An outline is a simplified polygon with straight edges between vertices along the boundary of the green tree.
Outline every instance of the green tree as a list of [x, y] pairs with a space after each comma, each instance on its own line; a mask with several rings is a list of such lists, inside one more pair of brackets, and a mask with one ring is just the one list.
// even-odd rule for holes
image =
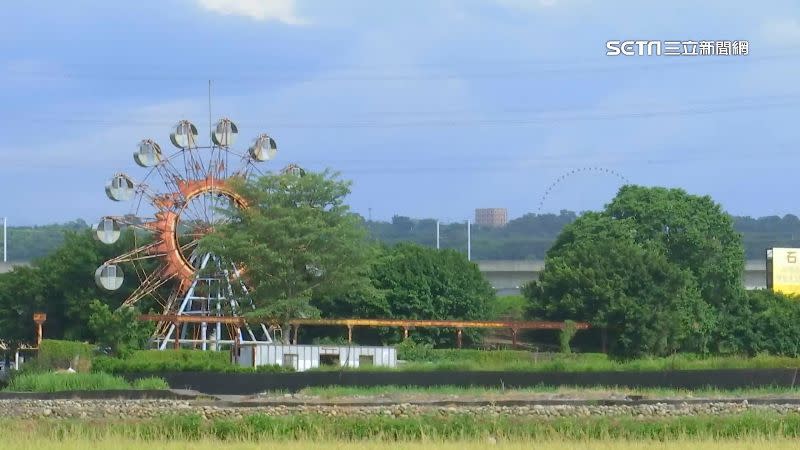
[[115, 245], [105, 245], [94, 239], [89, 229], [65, 232], [62, 245], [53, 252], [33, 262], [32, 266], [15, 268], [12, 272], [0, 275], [0, 339], [23, 340], [33, 340], [32, 313], [38, 311], [46, 312], [48, 316], [44, 328], [45, 337], [56, 339], [92, 340], [94, 336], [87, 326], [89, 310], [88, 305], [94, 299], [101, 299], [112, 307], [117, 307], [135, 286], [136, 277], [127, 277], [122, 289], [113, 293], [104, 292], [95, 285], [93, 274], [97, 267], [104, 261], [123, 252], [132, 246], [132, 234], [127, 231]]
[[[490, 305], [495, 295], [491, 286], [480, 273], [476, 264], [467, 260], [466, 256], [453, 250], [437, 250], [413, 244], [400, 244], [385, 251], [373, 266], [371, 276], [374, 287], [383, 292], [382, 301], [372, 310], [366, 307], [362, 309], [366, 317], [399, 318], [429, 320], [457, 319], [474, 320], [486, 319]], [[420, 340], [425, 340], [435, 345], [452, 345], [455, 340], [455, 331], [449, 330], [425, 328], [413, 331], [413, 338]], [[472, 331], [464, 335], [466, 340], [475, 339], [479, 334]], [[389, 334], [396, 340], [400, 340], [395, 329]]]
[[107, 304], [98, 300], [92, 300], [88, 306], [88, 326], [94, 334], [98, 345], [110, 348], [114, 355], [122, 357], [128, 356], [135, 350], [144, 348], [155, 326], [150, 322], [137, 321], [138, 311], [131, 307], [123, 307], [112, 311]]
[[269, 175], [236, 184], [235, 188], [246, 200], [250, 207], [227, 211], [231, 222], [203, 238], [200, 248], [246, 267], [246, 275], [257, 310], [252, 315], [278, 322], [285, 326], [288, 319], [319, 316], [319, 310], [309, 302], [316, 293], [334, 296], [361, 289], [366, 283], [372, 251], [361, 218], [352, 212], [344, 201], [349, 192], [350, 183], [338, 179], [337, 174], [327, 171], [319, 173]]
[[723, 211], [720, 205], [707, 196], [690, 195], [681, 189], [670, 189], [658, 187], [624, 186], [606, 208], [605, 214], [616, 219], [632, 218], [635, 224], [637, 242], [657, 245], [669, 261], [691, 271], [695, 278], [705, 301], [718, 307], [741, 297], [743, 293], [742, 275], [744, 270], [744, 253], [741, 235], [734, 230], [732, 217]]
[[737, 314], [728, 316], [731, 322], [723, 326], [729, 330], [730, 337], [728, 341], [740, 352], [751, 354], [766, 353], [793, 356], [800, 356], [800, 302], [797, 298], [766, 290], [754, 290], [746, 293], [746, 297]]
[[715, 324], [714, 311], [702, 298], [697, 284], [691, 272], [668, 260], [657, 244], [640, 240], [636, 221], [632, 218], [617, 219], [602, 213], [587, 213], [566, 227], [546, 257], [545, 268], [538, 281], [525, 286], [524, 294], [530, 301], [529, 315], [539, 319], [588, 321], [595, 327], [607, 329], [610, 338], [609, 347], [611, 353], [619, 356], [664, 355], [680, 350], [702, 352], [707, 351], [712, 330]]

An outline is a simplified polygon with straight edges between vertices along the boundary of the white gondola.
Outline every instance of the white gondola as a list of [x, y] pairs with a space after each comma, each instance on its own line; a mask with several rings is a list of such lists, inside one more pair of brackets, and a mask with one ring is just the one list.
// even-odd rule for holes
[[219, 120], [212, 130], [211, 135], [212, 142], [217, 146], [228, 147], [232, 146], [235, 142], [238, 134], [238, 129], [235, 123], [229, 119], [225, 118]]
[[101, 288], [108, 291], [113, 291], [117, 290], [122, 286], [123, 280], [123, 272], [119, 266], [111, 264], [105, 264], [97, 268], [95, 275], [95, 280], [97, 285]]
[[99, 223], [93, 226], [94, 238], [105, 244], [113, 244], [120, 238], [121, 232], [120, 224], [112, 218], [106, 218], [102, 219]]
[[252, 159], [262, 162], [273, 159], [277, 152], [277, 145], [274, 139], [265, 133], [256, 138], [249, 150], [249, 153]]
[[131, 199], [135, 192], [135, 186], [133, 181], [126, 174], [117, 174], [107, 183], [105, 190], [107, 195], [111, 200], [118, 201], [127, 201]]
[[147, 138], [139, 143], [137, 151], [133, 154], [135, 162], [142, 167], [153, 167], [160, 163], [162, 159], [162, 151], [159, 144]]
[[181, 120], [175, 125], [171, 134], [170, 135], [170, 139], [173, 145], [181, 149], [187, 149], [197, 147], [197, 141], [198, 131], [194, 124], [193, 124], [187, 120]]

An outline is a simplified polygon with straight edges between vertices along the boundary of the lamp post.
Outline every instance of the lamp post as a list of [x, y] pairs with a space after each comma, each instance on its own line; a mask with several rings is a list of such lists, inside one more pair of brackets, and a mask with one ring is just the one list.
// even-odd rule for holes
[[467, 251], [468, 261], [471, 261], [471, 224], [470, 220], [467, 220]]
[[42, 326], [46, 319], [46, 313], [40, 312], [35, 312], [33, 315], [33, 319], [36, 324], [36, 346], [37, 352], [40, 348], [43, 333], [42, 330]]

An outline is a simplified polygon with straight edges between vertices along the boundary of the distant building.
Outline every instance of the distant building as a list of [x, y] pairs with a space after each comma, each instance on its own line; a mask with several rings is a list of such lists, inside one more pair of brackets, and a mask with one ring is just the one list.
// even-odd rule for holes
[[480, 226], [497, 227], [505, 226], [508, 221], [507, 208], [479, 208], [475, 210], [475, 224]]

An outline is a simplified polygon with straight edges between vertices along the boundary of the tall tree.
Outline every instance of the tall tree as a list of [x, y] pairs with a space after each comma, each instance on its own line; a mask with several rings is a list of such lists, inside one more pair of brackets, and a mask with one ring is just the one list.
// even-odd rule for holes
[[32, 340], [32, 314], [36, 311], [46, 312], [48, 316], [44, 331], [47, 338], [91, 339], [95, 337], [90, 328], [86, 326], [89, 318], [89, 303], [94, 299], [99, 299], [115, 309], [136, 285], [136, 276], [127, 276], [122, 289], [113, 293], [104, 292], [95, 285], [93, 274], [96, 268], [104, 261], [123, 252], [132, 245], [131, 231], [126, 232], [117, 243], [109, 246], [94, 240], [89, 228], [74, 232], [66, 232], [60, 247], [50, 254], [35, 261], [31, 267], [19, 267], [8, 273], [0, 275], [0, 339]]
[[[530, 300], [532, 314], [548, 318], [584, 318], [617, 333], [619, 354], [628, 355], [648, 353], [662, 354], [675, 350], [712, 351], [742, 351], [735, 338], [736, 319], [747, 315], [748, 308], [741, 280], [744, 262], [741, 237], [733, 228], [733, 221], [711, 198], [691, 195], [680, 189], [652, 188], [626, 185], [601, 213], [586, 214], [564, 229], [547, 255], [545, 268], [539, 281], [528, 286], [525, 291]], [[614, 305], [615, 314], [609, 314], [609, 305]], [[627, 340], [625, 332], [635, 337]], [[569, 313], [578, 317], [563, 317]]]
[[670, 189], [658, 187], [624, 186], [606, 208], [606, 213], [613, 218], [631, 218], [636, 223], [637, 242], [647, 242], [659, 245], [669, 261], [691, 271], [695, 277], [705, 302], [718, 307], [743, 296], [742, 276], [744, 269], [744, 253], [741, 235], [734, 230], [732, 217], [723, 211], [721, 206], [708, 196], [691, 195], [681, 189]]
[[276, 321], [286, 326], [286, 321], [291, 318], [319, 316], [319, 310], [309, 303], [315, 292], [344, 292], [362, 287], [366, 280], [372, 250], [366, 238], [366, 231], [360, 217], [350, 211], [344, 201], [349, 192], [350, 183], [339, 179], [337, 174], [327, 171], [320, 173], [288, 174], [269, 174], [254, 180], [237, 183], [234, 188], [247, 200], [248, 208], [228, 210], [230, 222], [203, 238], [199, 248], [243, 265], [257, 311], [253, 315]]
[[707, 351], [712, 329], [715, 323], [712, 308], [703, 301], [692, 273], [668, 261], [655, 245], [637, 243], [635, 223], [630, 219], [617, 220], [601, 214], [587, 213], [572, 224], [568, 225], [547, 257], [545, 269], [537, 282], [527, 285], [523, 290], [530, 303], [529, 312], [532, 317], [553, 320], [578, 320], [590, 322], [594, 327], [608, 330], [610, 352], [619, 356], [664, 355], [680, 350], [699, 352]]

